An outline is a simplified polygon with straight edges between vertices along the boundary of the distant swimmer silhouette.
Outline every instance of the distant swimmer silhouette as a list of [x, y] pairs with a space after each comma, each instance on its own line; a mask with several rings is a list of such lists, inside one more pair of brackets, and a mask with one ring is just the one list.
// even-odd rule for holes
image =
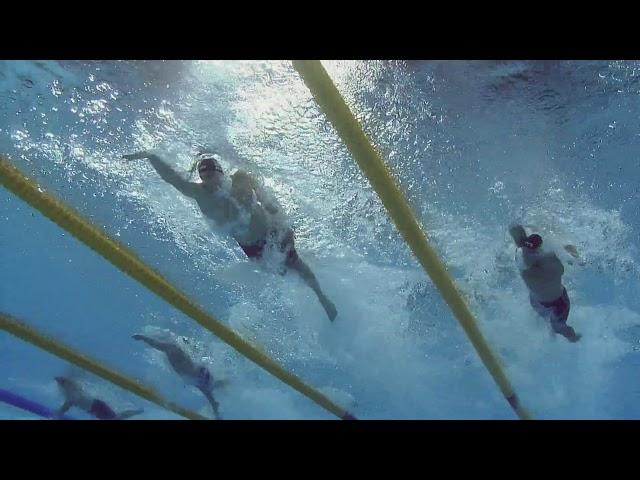
[[56, 416], [60, 417], [72, 407], [78, 408], [101, 420], [123, 420], [139, 414], [143, 413], [143, 409], [126, 410], [118, 413], [103, 400], [96, 397], [86, 392], [85, 388], [76, 380], [63, 376], [57, 376], [55, 379], [65, 399], [63, 404], [56, 412]]
[[[131, 337], [144, 342], [151, 347], [164, 353], [173, 369], [185, 382], [199, 389], [211, 405], [214, 415], [216, 419], [221, 419], [219, 412], [219, 404], [213, 396], [213, 390], [224, 386], [228, 382], [224, 381], [214, 381], [210, 371], [205, 365], [194, 362], [190, 356], [180, 344], [172, 339], [161, 339], [140, 334], [136, 334]], [[188, 343], [188, 339], [182, 336], [182, 340]]]

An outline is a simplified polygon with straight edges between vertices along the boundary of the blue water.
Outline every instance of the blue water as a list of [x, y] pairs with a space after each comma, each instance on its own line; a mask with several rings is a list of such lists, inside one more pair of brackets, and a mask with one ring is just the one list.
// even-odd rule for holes
[[[133, 250], [228, 326], [241, 333], [286, 367], [360, 417], [371, 419], [510, 419], [515, 417], [455, 320], [385, 214], [380, 203], [289, 62], [70, 62], [4, 61], [0, 63], [0, 151], [9, 155], [17, 166]], [[592, 62], [368, 61], [324, 63], [337, 85], [388, 162], [427, 233], [459, 285], [524, 404], [536, 418], [640, 418], [640, 301], [639, 297], [640, 62]], [[229, 386], [218, 393], [224, 419], [331, 419], [331, 415], [248, 360], [125, 275], [6, 190], [0, 189], [0, 308], [114, 368], [157, 388], [166, 398], [210, 416], [205, 400], [173, 374], [163, 357], [129, 338], [133, 333], [166, 329], [199, 339], [198, 353]], [[195, 145], [214, 145], [230, 167], [243, 167], [257, 174], [275, 192], [296, 229], [298, 249], [340, 311], [331, 325], [312, 292], [296, 277], [271, 275], [247, 260], [235, 244], [205, 223], [195, 205], [162, 182], [146, 162], [126, 163], [119, 156], [144, 148], [158, 148], [186, 174]], [[553, 336], [529, 306], [527, 292], [517, 272], [507, 226], [513, 220], [538, 227], [549, 244], [575, 243], [586, 264], [566, 265], [564, 280], [572, 300], [570, 323], [584, 336], [577, 345]], [[147, 419], [178, 417], [0, 331], [0, 386], [53, 408], [63, 402], [52, 377], [71, 372], [119, 407], [143, 406]], [[27, 413], [0, 404], [0, 418], [31, 418]]]

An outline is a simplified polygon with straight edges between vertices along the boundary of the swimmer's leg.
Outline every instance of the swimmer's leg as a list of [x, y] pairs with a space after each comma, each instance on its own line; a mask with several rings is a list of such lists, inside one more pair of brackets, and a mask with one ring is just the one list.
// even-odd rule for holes
[[218, 420], [222, 419], [219, 413], [219, 403], [216, 401], [211, 392], [205, 389], [201, 388], [199, 388], [210, 404], [212, 408], [214, 415], [214, 419]]
[[289, 267], [296, 271], [307, 285], [315, 292], [327, 315], [332, 322], [337, 315], [337, 310], [335, 306], [325, 295], [322, 291], [318, 282], [315, 276], [309, 267], [298, 257], [294, 261], [289, 264]]

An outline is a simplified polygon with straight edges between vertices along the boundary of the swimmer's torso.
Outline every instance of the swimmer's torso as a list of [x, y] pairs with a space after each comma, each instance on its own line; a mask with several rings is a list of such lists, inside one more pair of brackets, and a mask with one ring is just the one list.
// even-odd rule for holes
[[541, 252], [540, 254], [534, 255], [523, 255], [524, 265], [525, 268], [521, 271], [521, 275], [531, 294], [536, 300], [543, 302], [550, 302], [559, 298], [563, 292], [563, 288], [561, 280], [564, 272], [564, 268], [561, 262], [553, 252]]

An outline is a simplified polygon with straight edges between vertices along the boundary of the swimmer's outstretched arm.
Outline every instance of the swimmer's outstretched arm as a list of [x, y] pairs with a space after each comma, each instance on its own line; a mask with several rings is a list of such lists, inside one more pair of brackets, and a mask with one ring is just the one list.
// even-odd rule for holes
[[264, 191], [262, 185], [259, 184], [258, 181], [252, 178], [252, 180], [254, 191], [258, 200], [264, 207], [268, 212], [272, 214], [276, 214], [280, 209], [279, 205], [272, 200]]
[[176, 347], [172, 342], [168, 342], [154, 339], [150, 337], [140, 334], [136, 334], [131, 337], [135, 340], [142, 340], [150, 346], [158, 350], [165, 352], [171, 349], [175, 349]]
[[148, 150], [127, 155], [123, 155], [122, 159], [129, 160], [133, 160], [137, 159], [148, 158], [151, 164], [161, 177], [165, 181], [173, 186], [183, 194], [190, 197], [195, 197], [198, 191], [198, 186], [196, 183], [190, 182], [181, 177], [179, 174], [163, 161], [161, 157], [154, 153]]
[[162, 352], [166, 355], [169, 361], [176, 372], [180, 374], [185, 371], [189, 371], [194, 368], [192, 359], [182, 349], [172, 341], [164, 341], [138, 334], [132, 336], [133, 339], [143, 341], [153, 348]]
[[268, 212], [272, 214], [275, 214], [279, 211], [279, 207], [272, 202], [269, 198], [265, 196], [258, 192], [257, 196], [262, 205], [263, 205]]
[[526, 238], [526, 233], [524, 229], [521, 225], [516, 224], [512, 224], [509, 228], [509, 232], [517, 247], [522, 247], [523, 243]]
[[117, 415], [116, 419], [119, 420], [123, 420], [142, 413], [145, 411], [142, 409], [134, 409], [132, 410], [126, 410]]

